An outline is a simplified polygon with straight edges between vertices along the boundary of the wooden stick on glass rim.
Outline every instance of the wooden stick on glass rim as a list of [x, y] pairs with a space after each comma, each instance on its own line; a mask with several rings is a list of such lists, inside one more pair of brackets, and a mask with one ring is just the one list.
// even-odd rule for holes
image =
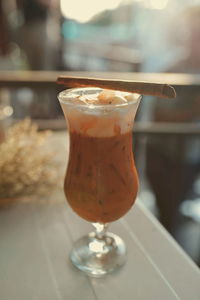
[[176, 97], [176, 93], [173, 87], [167, 84], [155, 83], [146, 82], [138, 81], [116, 80], [93, 78], [82, 77], [70, 76], [62, 76], [62, 75], [58, 77], [57, 82], [59, 84], [61, 84], [69, 88], [82, 87], [97, 87], [105, 89], [117, 90], [127, 92], [133, 93], [137, 93], [143, 95], [148, 95], [155, 96], [163, 98], [174, 98]]

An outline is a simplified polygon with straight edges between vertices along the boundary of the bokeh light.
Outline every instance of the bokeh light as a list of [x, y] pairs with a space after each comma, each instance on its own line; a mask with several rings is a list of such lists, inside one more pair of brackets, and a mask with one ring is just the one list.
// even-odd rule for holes
[[121, 0], [103, 0], [99, 1], [91, 0], [83, 0], [85, 1], [75, 0], [71, 1], [67, 0], [61, 0], [60, 2], [62, 15], [67, 18], [73, 19], [80, 22], [86, 22], [90, 20], [93, 16], [105, 10], [117, 8], [116, 7], [120, 4]]

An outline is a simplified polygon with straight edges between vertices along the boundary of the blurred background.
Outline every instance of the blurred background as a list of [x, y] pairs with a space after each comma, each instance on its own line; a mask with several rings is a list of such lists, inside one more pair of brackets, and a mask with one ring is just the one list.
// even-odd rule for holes
[[177, 93], [176, 101], [166, 101], [144, 96], [138, 115], [134, 138], [135, 156], [141, 182], [139, 198], [156, 216], [198, 265], [200, 264], [200, 110], [200, 0], [195, 0], [84, 0], [0, 0], [0, 140], [3, 135], [2, 119], [20, 120], [27, 116], [37, 121], [42, 126], [52, 129], [64, 129], [62, 113], [56, 99], [58, 89], [55, 84], [56, 72], [70, 71], [99, 76], [167, 82], [175, 86]]

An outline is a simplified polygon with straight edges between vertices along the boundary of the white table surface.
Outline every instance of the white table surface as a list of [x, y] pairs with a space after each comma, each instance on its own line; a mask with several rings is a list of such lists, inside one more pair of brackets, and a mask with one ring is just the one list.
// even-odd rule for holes
[[[39, 199], [26, 202], [18, 201], [9, 206], [0, 209], [0, 300], [111, 300], [172, 300], [176, 299], [189, 300], [200, 300], [200, 270], [163, 228], [157, 220], [138, 201], [128, 214], [120, 220], [111, 224], [110, 230], [123, 238], [127, 246], [128, 251], [126, 264], [119, 270], [102, 278], [91, 278], [75, 268], [69, 260], [69, 253], [74, 241], [91, 230], [91, 225], [74, 214], [68, 205], [61, 190], [51, 195], [52, 201], [43, 201]], [[61, 133], [53, 136], [53, 141], [50, 148], [65, 149], [59, 154], [67, 152], [66, 134]], [[66, 164], [65, 158], [59, 155], [62, 162], [64, 171]]]
[[128, 251], [126, 264], [119, 270], [102, 278], [91, 278], [75, 268], [71, 263], [68, 256], [73, 243], [78, 238], [90, 231], [91, 225], [74, 214], [68, 206], [61, 191], [51, 196], [57, 198], [53, 203], [36, 201], [27, 202], [19, 202], [6, 208], [1, 208], [0, 213], [0, 300], [75, 300], [84, 299], [91, 300], [95, 299], [114, 300], [130, 299], [141, 300], [173, 299], [200, 300], [200, 273], [198, 268], [148, 211], [138, 202], [126, 216], [120, 220], [111, 224], [110, 230], [120, 235], [127, 244]]

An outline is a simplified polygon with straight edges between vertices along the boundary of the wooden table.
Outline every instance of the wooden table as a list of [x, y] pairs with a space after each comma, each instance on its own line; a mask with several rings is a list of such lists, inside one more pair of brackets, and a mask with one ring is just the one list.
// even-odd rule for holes
[[[119, 270], [100, 279], [89, 277], [74, 267], [69, 260], [69, 253], [74, 241], [91, 230], [91, 225], [74, 214], [65, 201], [63, 191], [59, 190], [51, 195], [50, 199], [37, 199], [29, 201], [18, 201], [6, 207], [0, 209], [0, 299], [5, 300], [93, 300], [101, 299], [106, 300], [173, 300], [177, 299], [186, 300], [200, 300], [200, 273], [198, 268], [163, 228], [160, 224], [142, 205], [139, 200], [129, 213], [123, 218], [110, 226], [111, 231], [120, 235], [126, 243], [128, 251], [126, 264]], [[57, 142], [53, 144], [58, 146]]]
[[73, 266], [68, 258], [70, 250], [74, 241], [91, 230], [91, 225], [76, 216], [67, 205], [62, 192], [54, 194], [55, 199], [54, 203], [36, 201], [26, 203], [20, 202], [10, 207], [0, 210], [0, 235], [1, 239], [0, 246], [0, 299], [5, 300], [65, 300], [93, 299], [116, 300], [120, 299], [151, 300], [161, 299], [172, 300], [176, 299], [189, 300], [200, 300], [200, 273], [197, 267], [147, 210], [138, 202], [126, 217], [112, 224], [110, 230], [120, 235], [126, 243], [128, 248], [127, 262], [123, 267], [114, 273], [99, 279], [88, 277]]

